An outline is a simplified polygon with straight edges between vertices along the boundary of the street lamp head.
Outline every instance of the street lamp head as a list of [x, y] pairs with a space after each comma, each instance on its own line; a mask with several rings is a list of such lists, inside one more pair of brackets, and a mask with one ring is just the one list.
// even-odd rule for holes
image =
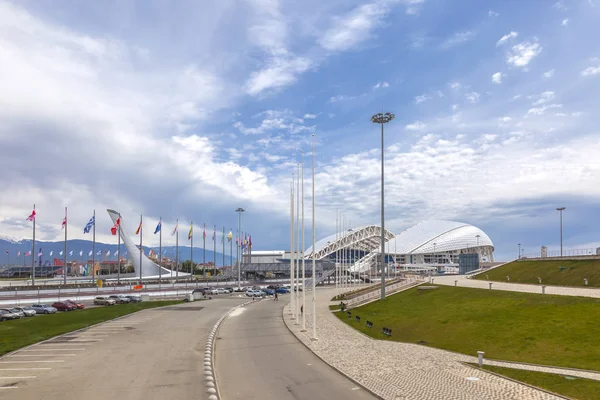
[[566, 209], [566, 207], [559, 207], [555, 209], [558, 211], [562, 211]]
[[241, 208], [239, 208], [234, 211], [239, 212], [244, 212], [245, 210], [244, 209], [240, 207]]
[[380, 113], [376, 114], [371, 117], [371, 121], [374, 123], [382, 124], [387, 123], [394, 119], [395, 115], [391, 113], [387, 112], [385, 113]]

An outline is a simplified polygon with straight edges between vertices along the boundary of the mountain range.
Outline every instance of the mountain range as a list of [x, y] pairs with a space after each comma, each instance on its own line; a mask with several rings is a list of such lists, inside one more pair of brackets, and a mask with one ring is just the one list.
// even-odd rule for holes
[[[0, 236], [0, 265], [12, 264], [19, 265], [30, 265], [30, 256], [25, 259], [23, 255], [32, 249], [32, 241], [27, 239], [20, 240], [4, 236]], [[67, 246], [68, 260], [73, 260], [80, 261], [90, 259], [89, 253], [92, 249], [92, 241], [84, 240], [75, 239], [67, 241]], [[64, 258], [59, 253], [64, 250], [64, 241], [52, 242], [36, 241], [35, 247], [36, 257], [36, 264], [38, 260], [37, 254], [41, 248], [42, 256], [42, 264], [47, 261], [51, 262], [55, 258]], [[224, 259], [222, 252], [214, 252], [207, 248], [205, 253], [203, 248], [194, 247], [192, 253], [194, 262], [213, 262], [216, 254], [216, 266], [223, 266], [223, 260], [225, 260], [225, 266], [231, 265], [229, 254], [229, 246], [226, 246], [226, 255]], [[103, 259], [105, 254], [107, 254], [106, 260], [116, 260], [115, 254], [118, 247], [116, 244], [108, 244], [96, 242], [95, 244], [96, 260]], [[179, 246], [179, 261], [190, 260], [190, 246]], [[162, 249], [164, 256], [175, 260], [176, 246], [164, 246]], [[158, 246], [152, 247], [143, 246], [145, 254], [149, 254], [149, 250], [159, 251]], [[128, 257], [125, 246], [121, 244], [121, 255]], [[235, 254], [235, 247], [232, 252]], [[20, 252], [20, 256], [16, 255]], [[70, 254], [72, 250], [72, 257]]]

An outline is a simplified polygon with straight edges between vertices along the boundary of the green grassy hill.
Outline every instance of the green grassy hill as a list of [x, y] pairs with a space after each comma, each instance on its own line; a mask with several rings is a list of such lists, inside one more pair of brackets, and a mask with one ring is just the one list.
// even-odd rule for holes
[[507, 282], [507, 275], [512, 283], [516, 283], [539, 284], [538, 277], [542, 277], [542, 284], [547, 285], [585, 287], [584, 282], [584, 278], [588, 279], [588, 287], [600, 287], [600, 259], [588, 260], [574, 260], [564, 259], [559, 261], [551, 260], [528, 260], [514, 261], [497, 268], [484, 272], [473, 277], [473, 279], [485, 280], [496, 281]]

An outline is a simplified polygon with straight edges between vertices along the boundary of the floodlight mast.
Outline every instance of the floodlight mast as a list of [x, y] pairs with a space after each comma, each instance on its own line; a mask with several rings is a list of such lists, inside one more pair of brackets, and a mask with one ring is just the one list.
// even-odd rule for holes
[[386, 275], [385, 266], [385, 227], [384, 220], [385, 216], [384, 207], [384, 124], [385, 124], [391, 121], [395, 118], [394, 114], [388, 112], [384, 113], [379, 113], [372, 116], [370, 120], [374, 123], [381, 124], [381, 299], [385, 299], [385, 279]]

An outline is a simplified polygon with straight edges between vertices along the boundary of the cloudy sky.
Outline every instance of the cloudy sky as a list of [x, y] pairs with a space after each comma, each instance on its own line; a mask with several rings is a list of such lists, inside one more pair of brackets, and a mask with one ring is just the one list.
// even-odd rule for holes
[[[69, 226], [73, 238], [85, 238], [81, 230], [96, 208], [99, 240], [109, 240], [110, 221], [105, 208], [119, 209], [131, 231], [142, 213], [152, 230], [160, 216], [170, 230], [176, 220], [236, 229], [236, 207], [244, 207], [243, 229], [252, 232], [255, 249], [286, 248], [289, 244], [289, 187], [292, 173], [305, 152], [306, 176], [310, 177], [311, 134], [315, 134], [316, 207], [317, 239], [335, 230], [336, 210], [343, 210], [353, 226], [379, 222], [380, 129], [369, 121], [373, 113], [391, 111], [397, 116], [386, 128], [386, 181], [387, 227], [397, 232], [424, 218], [460, 220], [483, 228], [495, 242], [497, 259], [514, 258], [519, 241], [527, 254], [546, 244], [552, 249], [559, 245], [558, 206], [565, 206], [565, 247], [598, 247], [600, 154], [598, 114], [600, 103], [600, 3], [595, 0], [530, 1], [357, 0], [121, 1], [83, 2], [75, 0], [0, 1], [0, 235], [29, 239], [32, 227], [25, 220], [35, 202], [38, 212], [38, 239], [58, 240], [65, 206], [69, 206]], [[306, 215], [310, 215], [310, 198], [306, 197]], [[148, 233], [148, 245], [159, 240]]]

